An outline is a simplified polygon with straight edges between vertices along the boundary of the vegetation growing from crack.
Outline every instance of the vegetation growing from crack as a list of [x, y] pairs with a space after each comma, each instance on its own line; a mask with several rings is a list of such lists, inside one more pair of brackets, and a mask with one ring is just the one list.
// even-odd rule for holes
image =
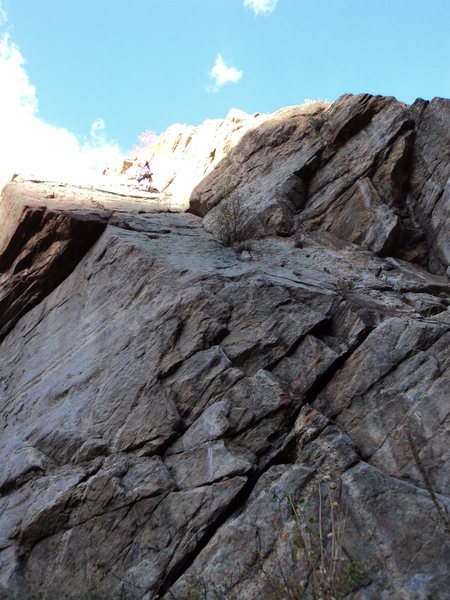
[[[337, 484], [330, 481], [327, 475], [328, 480], [326, 486], [327, 503], [323, 495], [322, 484], [318, 485], [319, 504], [316, 516], [308, 517], [307, 508], [308, 501], [303, 498], [296, 502], [292, 494], [288, 492], [273, 492], [273, 498], [279, 510], [284, 503], [289, 510], [295, 532], [294, 539], [296, 565], [300, 573], [306, 571], [307, 575], [293, 583], [291, 578], [286, 576], [280, 563], [278, 574], [264, 572], [267, 581], [274, 592], [273, 599], [300, 600], [337, 600], [354, 591], [362, 582], [365, 575], [358, 563], [347, 560], [344, 556], [343, 545], [345, 533], [346, 514], [337, 494]], [[325, 525], [327, 515], [329, 520], [329, 527]]]
[[[363, 582], [365, 575], [359, 564], [344, 557], [343, 547], [345, 532], [346, 514], [337, 494], [337, 485], [328, 479], [325, 492], [322, 489], [323, 483], [318, 485], [318, 507], [316, 515], [311, 517], [307, 507], [309, 502], [305, 499], [295, 500], [292, 493], [273, 490], [272, 496], [277, 512], [287, 509], [294, 531], [293, 542], [295, 554], [293, 567], [287, 568], [280, 557], [275, 557], [275, 568], [266, 569], [261, 558], [262, 551], [259, 547], [259, 568], [264, 584], [264, 595], [260, 589], [262, 596], [271, 600], [338, 600], [354, 592]], [[205, 580], [201, 575], [194, 573], [188, 580], [183, 595], [175, 595], [169, 590], [170, 600], [226, 600], [232, 597], [237, 597], [233, 581], [218, 583]], [[239, 596], [239, 600], [249, 600], [246, 598]]]
[[231, 246], [236, 243], [243, 242], [251, 237], [253, 233], [253, 228], [249, 221], [249, 214], [245, 206], [241, 195], [237, 193], [223, 199], [218, 208], [214, 233], [216, 238], [225, 246]]

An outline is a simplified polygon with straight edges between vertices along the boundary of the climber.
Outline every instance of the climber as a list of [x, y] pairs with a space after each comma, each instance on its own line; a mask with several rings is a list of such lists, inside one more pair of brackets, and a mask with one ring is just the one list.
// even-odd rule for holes
[[150, 168], [149, 161], [146, 161], [144, 165], [136, 178], [136, 179], [139, 184], [143, 179], [147, 179], [151, 181], [152, 175]]

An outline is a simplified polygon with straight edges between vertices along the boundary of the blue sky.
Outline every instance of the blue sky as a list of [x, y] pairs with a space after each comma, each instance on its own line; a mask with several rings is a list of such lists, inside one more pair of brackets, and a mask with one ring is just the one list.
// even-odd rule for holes
[[[4, 41], [2, 60], [12, 60], [11, 48], [22, 58], [19, 68], [29, 87], [26, 99], [18, 93], [21, 104], [33, 103], [33, 115], [43, 123], [75, 136], [80, 148], [98, 148], [103, 144], [124, 151], [133, 145], [143, 130], [152, 129], [159, 133], [175, 122], [197, 124], [208, 118], [224, 117], [231, 106], [249, 112], [271, 112], [285, 105], [301, 103], [305, 98], [334, 100], [342, 94], [366, 92], [390, 95], [409, 103], [418, 97], [450, 96], [450, 0], [245, 0], [1, 0], [0, 37]], [[0, 90], [6, 83], [4, 72], [0, 71]]]

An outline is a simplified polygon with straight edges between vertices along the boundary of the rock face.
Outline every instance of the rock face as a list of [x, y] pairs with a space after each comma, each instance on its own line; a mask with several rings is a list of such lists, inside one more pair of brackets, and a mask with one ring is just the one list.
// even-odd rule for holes
[[380, 255], [391, 255], [426, 264], [433, 273], [444, 273], [448, 266], [450, 248], [449, 179], [450, 175], [449, 144], [450, 101], [437, 99], [430, 102], [418, 101], [410, 107], [391, 98], [362, 95], [342, 97], [331, 105], [320, 103], [280, 110], [258, 127], [248, 132], [220, 163], [194, 190], [190, 200], [191, 211], [204, 217], [205, 226], [213, 232], [223, 203], [237, 195], [241, 198], [252, 226], [263, 235], [272, 232], [281, 235], [291, 235], [296, 231], [326, 231], [340, 239], [357, 244]]
[[149, 159], [153, 175], [153, 183], [156, 188], [165, 194], [175, 197], [187, 207], [192, 190], [207, 174], [212, 171], [226, 155], [239, 141], [246, 132], [262, 124], [270, 116], [263, 114], [250, 115], [232, 108], [224, 119], [210, 119], [198, 126], [173, 125], [158, 137], [138, 149], [118, 167], [111, 166], [106, 173], [115, 184], [123, 185], [135, 180], [141, 166]]
[[[134, 198], [48, 183], [15, 180], [4, 189], [0, 206], [1, 325], [0, 360], [0, 597], [53, 592], [75, 598], [93, 587], [108, 598], [122, 590], [127, 598], [300, 598], [317, 584], [316, 553], [323, 569], [331, 570], [330, 551], [337, 538], [344, 574], [332, 583], [339, 597], [373, 599], [445, 597], [448, 590], [449, 539], [443, 522], [450, 495], [448, 421], [450, 342], [449, 280], [397, 255], [418, 259], [426, 250], [430, 267], [441, 271], [445, 230], [432, 218], [447, 211], [443, 194], [430, 201], [419, 173], [428, 173], [431, 142], [424, 131], [434, 126], [445, 105], [438, 101], [409, 108], [388, 99], [348, 96], [330, 107], [319, 105], [287, 110], [247, 134], [196, 190], [191, 202], [198, 212], [219, 199], [230, 178], [238, 193], [258, 177], [251, 168], [251, 140], [256, 154], [272, 156], [272, 177], [265, 173], [250, 216], [257, 223], [272, 211], [261, 236], [242, 248], [225, 247], [203, 228], [200, 217], [175, 211], [160, 198]], [[271, 195], [262, 193], [268, 187], [299, 205], [286, 221], [297, 236], [271, 235], [283, 222]], [[427, 182], [434, 194], [445, 171], [443, 154], [435, 150], [436, 166]], [[326, 142], [320, 151], [309, 138], [308, 119], [317, 119]], [[417, 231], [418, 251], [397, 242], [407, 223]], [[293, 139], [305, 141], [303, 168], [289, 149]], [[364, 143], [378, 147], [363, 158], [373, 166], [370, 173], [361, 164], [357, 148]], [[215, 208], [205, 209], [205, 224], [213, 229]], [[340, 126], [331, 130], [321, 121], [334, 115]], [[363, 116], [355, 117], [355, 105], [364, 107]], [[238, 157], [247, 156], [238, 175]]]
[[450, 261], [450, 236], [449, 231], [450, 209], [450, 133], [449, 129], [450, 113], [450, 104], [448, 100], [436, 98], [429, 104], [419, 100], [413, 106], [417, 112], [417, 134], [414, 146], [413, 159], [413, 166], [410, 190], [408, 200], [415, 221], [419, 223], [425, 233], [430, 250], [429, 263], [432, 271], [439, 272], [441, 264], [448, 265]]

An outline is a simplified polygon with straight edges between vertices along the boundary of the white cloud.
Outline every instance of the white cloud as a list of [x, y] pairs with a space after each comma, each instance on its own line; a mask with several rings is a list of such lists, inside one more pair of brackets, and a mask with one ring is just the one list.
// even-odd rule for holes
[[222, 56], [219, 54], [216, 59], [216, 61], [210, 73], [210, 78], [212, 81], [212, 85], [207, 89], [210, 91], [216, 92], [224, 85], [228, 83], [236, 83], [243, 77], [243, 72], [236, 69], [236, 68], [227, 66], [223, 60]]
[[[64, 128], [56, 127], [39, 118], [36, 89], [30, 82], [24, 66], [24, 59], [19, 49], [12, 41], [8, 33], [4, 33], [0, 38], [0, 78], [1, 84], [0, 105], [0, 189], [9, 180], [13, 173], [82, 182], [95, 179], [106, 165], [115, 163], [120, 160], [121, 153], [117, 144], [113, 142], [107, 142], [105, 136], [105, 123], [100, 117], [92, 123], [90, 139], [81, 140]], [[0, 23], [7, 20], [0, 3]]]
[[103, 119], [99, 117], [93, 123], [91, 127], [90, 134], [93, 139], [101, 143], [104, 143], [104, 134], [101, 132], [104, 132], [105, 128], [105, 123]]
[[251, 8], [254, 12], [256, 16], [260, 13], [264, 13], [267, 14], [273, 12], [278, 3], [278, 0], [244, 0], [244, 4], [245, 8]]

